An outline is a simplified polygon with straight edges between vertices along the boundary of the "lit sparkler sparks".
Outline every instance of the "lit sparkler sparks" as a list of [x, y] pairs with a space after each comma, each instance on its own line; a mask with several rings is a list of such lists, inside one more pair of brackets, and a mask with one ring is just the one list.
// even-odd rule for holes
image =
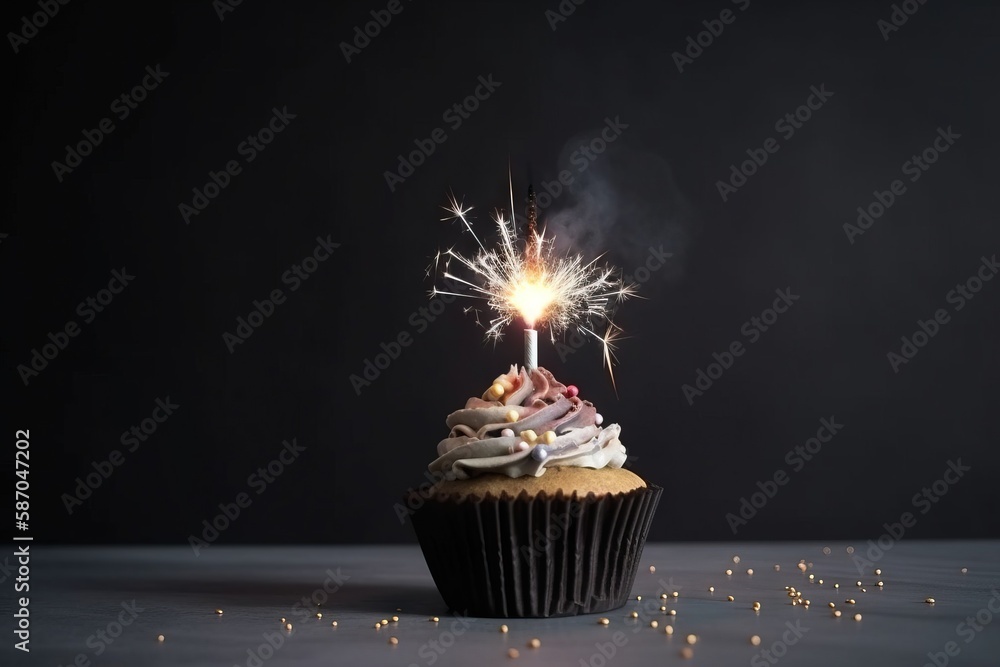
[[[467, 215], [473, 208], [465, 206], [451, 194], [449, 205], [442, 207], [450, 214], [442, 220], [458, 220], [477, 243], [479, 250], [474, 257], [466, 257], [453, 248], [437, 253], [434, 271], [453, 284], [468, 289], [464, 292], [433, 289], [431, 295], [442, 294], [485, 300], [494, 317], [485, 326], [487, 339], [502, 340], [505, 328], [518, 318], [523, 320], [529, 332], [547, 325], [553, 343], [568, 330], [576, 330], [599, 341], [603, 348], [603, 360], [614, 382], [612, 367], [616, 342], [623, 331], [611, 321], [613, 305], [635, 295], [637, 286], [624, 283], [617, 268], [599, 264], [600, 256], [587, 263], [581, 255], [556, 255], [553, 244], [537, 226], [533, 192], [529, 191], [529, 214], [523, 237], [518, 236], [515, 221], [498, 210], [492, 216], [499, 236], [495, 246], [488, 248], [474, 231]], [[452, 259], [467, 271], [467, 278], [452, 272]], [[607, 321], [606, 333], [598, 334], [591, 323]], [[515, 210], [511, 182], [511, 211]]]

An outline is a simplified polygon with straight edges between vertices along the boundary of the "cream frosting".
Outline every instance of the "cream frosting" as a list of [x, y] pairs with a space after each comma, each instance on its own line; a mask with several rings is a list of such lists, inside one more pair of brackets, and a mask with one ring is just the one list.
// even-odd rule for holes
[[[441, 474], [447, 479], [467, 479], [483, 473], [496, 473], [514, 477], [543, 475], [548, 467], [572, 466], [594, 468], [621, 468], [626, 460], [626, 449], [619, 439], [620, 427], [617, 423], [601, 427], [603, 419], [591, 402], [577, 398], [575, 391], [560, 383], [543, 367], [529, 371], [522, 367], [512, 366], [509, 372], [494, 381], [506, 390], [496, 399], [489, 389], [482, 397], [469, 398], [464, 408], [449, 415], [446, 422], [451, 431], [437, 446], [438, 458], [429, 465], [430, 472]], [[539, 436], [551, 430], [555, 437], [549, 444], [539, 441], [529, 444], [530, 436], [526, 431], [531, 431]]]

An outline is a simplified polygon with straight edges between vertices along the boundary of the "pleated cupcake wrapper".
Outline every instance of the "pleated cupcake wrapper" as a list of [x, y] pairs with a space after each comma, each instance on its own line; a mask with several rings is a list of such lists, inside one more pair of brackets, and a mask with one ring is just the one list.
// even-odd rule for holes
[[451, 610], [465, 615], [491, 617], [550, 617], [602, 612], [624, 606], [633, 585], [641, 554], [662, 488], [653, 486], [622, 494], [576, 499], [542, 493], [532, 499], [525, 492], [517, 498], [474, 497], [461, 501], [439, 497], [429, 499], [407, 498], [410, 507], [418, 507], [411, 519], [430, 572], [441, 595]]

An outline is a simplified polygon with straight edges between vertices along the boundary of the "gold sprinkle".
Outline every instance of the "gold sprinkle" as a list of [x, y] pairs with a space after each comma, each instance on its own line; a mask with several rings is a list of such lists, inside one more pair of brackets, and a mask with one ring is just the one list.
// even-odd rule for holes
[[388, 619], [383, 619], [380, 621], [383, 626], [388, 625], [389, 622]]
[[936, 600], [933, 598], [929, 597], [927, 598], [926, 598], [924, 602], [928, 604], [935, 604]]
[[511, 423], [518, 421], [518, 414], [515, 410], [511, 410], [506, 413], [506, 422]]
[[834, 602], [829, 602], [828, 605], [829, 608], [834, 609], [836, 605], [835, 604]]
[[676, 616], [677, 613], [676, 610], [672, 609], [669, 611], [669, 615], [672, 616]]
[[216, 609], [215, 612], [216, 614], [221, 616], [224, 613], [222, 609]]
[[747, 575], [752, 576], [754, 572], [755, 571], [751, 568], [750, 568], [746, 570]]
[[686, 642], [690, 645], [694, 645], [697, 641], [698, 640], [697, 636], [693, 634], [689, 634], [686, 638]]
[[683, 647], [680, 652], [680, 656], [685, 659], [689, 659], [693, 657], [693, 650], [689, 647]]
[[809, 580], [812, 581], [814, 580], [815, 576], [814, 574], [810, 574], [808, 577]]
[[791, 603], [792, 606], [797, 606], [798, 604], [798, 600], [794, 600], [794, 598]]
[[882, 574], [882, 570], [880, 568], [876, 568], [874, 571], [874, 573], [876, 576], [880, 576]]
[[658, 627], [658, 623], [656, 620], [652, 620], [650, 623], [650, 627], [655, 629], [656, 628]]
[[667, 611], [667, 607], [665, 606], [660, 606], [660, 611], [665, 613]]
[[398, 645], [399, 642], [397, 637], [390, 637], [388, 640], [388, 644], [393, 645]]
[[817, 581], [821, 586], [824, 583], [822, 579], [821, 579]]
[[637, 601], [641, 601], [642, 600], [642, 596], [641, 595], [637, 595], [636, 598]]
[[512, 659], [516, 659], [519, 657], [519, 653], [517, 649], [511, 648], [507, 651], [508, 658]]
[[804, 562], [800, 562], [797, 567], [801, 570], [800, 571], [804, 572], [807, 570], [807, 566]]
[[835, 583], [834, 586], [835, 589], [839, 589], [839, 583]]
[[856, 621], [860, 621], [862, 620], [862, 616], [860, 613], [856, 613], [854, 616], [854, 620]]
[[284, 623], [286, 622], [286, 618], [285, 617], [281, 617], [280, 619], [280, 623]]
[[662, 593], [660, 596], [661, 599], [665, 600], [668, 598], [668, 594], [666, 593]]
[[159, 635], [158, 635], [157, 639], [159, 642], [163, 642], [165, 640], [165, 636], [161, 634]]
[[852, 605], [856, 604], [856, 601], [853, 599], [848, 599], [844, 601], [846, 604], [850, 604]]
[[710, 593], [714, 593], [715, 591], [715, 590], [714, 586], [710, 586], [708, 590]]
[[761, 638], [757, 635], [754, 635], [750, 637], [750, 644], [754, 646], [759, 646], [761, 642]]
[[678, 598], [679, 596], [679, 592], [677, 591], [673, 591], [670, 595], [674, 598]]
[[856, 581], [856, 586], [860, 588], [863, 585], [861, 581], [859, 580], [860, 581]]
[[740, 558], [738, 555], [734, 555], [732, 559], [734, 564], [739, 564], [741, 559]]
[[761, 608], [761, 604], [759, 601], [755, 601], [752, 606], [753, 610], [758, 612]]
[[796, 591], [796, 597], [798, 598], [802, 598], [802, 592], [800, 591]]
[[638, 618], [638, 613], [634, 611], [630, 613], [631, 618]]
[[603, 617], [598, 620], [598, 623], [605, 626], [609, 625], [610, 621], [607, 617]]
[[651, 573], [655, 573], [656, 569], [655, 566], [650, 566], [649, 568], [649, 572]]
[[862, 587], [861, 590], [862, 593], [866, 593], [867, 592], [866, 588]]
[[674, 634], [674, 629], [672, 625], [668, 625], [666, 626], [665, 627], [665, 634], [670, 635]]
[[806, 599], [807, 600], [804, 600], [802, 604], [807, 607], [811, 604], [810, 600]]
[[381, 628], [382, 627], [381, 623], [377, 622], [376, 622], [374, 626], [375, 629], [377, 630]]
[[394, 622], [398, 622], [399, 621], [399, 617], [395, 615], [390, 619]]
[[292, 623], [286, 623], [285, 627], [286, 631], [291, 631], [293, 627]]
[[322, 613], [317, 612], [315, 616], [318, 619], [322, 619]]
[[877, 587], [881, 588], [885, 585], [884, 584], [881, 580], [876, 583]]
[[427, 619], [431, 622], [438, 623], [440, 619], [436, 616], [434, 616]]
[[775, 564], [774, 567], [774, 571], [780, 571], [780, 566], [779, 564]]
[[735, 600], [734, 596], [730, 595], [726, 597], [729, 602], [733, 602]]
[[833, 616], [837, 618], [840, 618], [842, 614], [843, 613], [839, 610], [835, 610], [833, 613]]
[[539, 648], [541, 646], [541, 642], [540, 639], [536, 638], [532, 638], [527, 644], [528, 647], [535, 649]]
[[502, 633], [506, 633], [510, 630], [506, 624], [503, 624], [499, 626], [499, 631]]
[[727, 569], [725, 572], [725, 573], [727, 576], [731, 576], [732, 574], [733, 573], [731, 569]]
[[337, 627], [338, 625], [338, 621], [334, 620], [331, 624], [332, 627]]

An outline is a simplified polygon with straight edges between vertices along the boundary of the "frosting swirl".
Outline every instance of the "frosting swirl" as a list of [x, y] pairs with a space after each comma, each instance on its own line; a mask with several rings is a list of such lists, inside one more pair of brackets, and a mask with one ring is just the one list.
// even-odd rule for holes
[[626, 460], [626, 451], [619, 439], [620, 427], [617, 423], [601, 427], [603, 419], [591, 402], [576, 398], [576, 390], [558, 382], [548, 370], [539, 367], [530, 371], [513, 365], [507, 374], [499, 376], [483, 396], [470, 398], [464, 408], [449, 415], [446, 421], [451, 431], [437, 446], [438, 457], [428, 467], [431, 472], [442, 474], [445, 479], [466, 479], [484, 473], [496, 473], [514, 477], [543, 475], [548, 467], [572, 466], [595, 468], [609, 467], [620, 468]]

